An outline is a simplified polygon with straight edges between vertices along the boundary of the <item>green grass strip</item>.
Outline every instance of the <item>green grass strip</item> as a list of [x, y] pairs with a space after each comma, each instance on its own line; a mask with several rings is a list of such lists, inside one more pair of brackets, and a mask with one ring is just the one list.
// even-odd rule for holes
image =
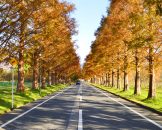
[[162, 112], [162, 87], [158, 87], [157, 90], [157, 94], [156, 98], [152, 99], [147, 99], [148, 89], [146, 87], [142, 88], [142, 92], [141, 95], [136, 95], [132, 94], [134, 93], [134, 88], [132, 85], [128, 91], [126, 91], [120, 90], [114, 87], [109, 87], [101, 85], [91, 84], [92, 85], [105, 91], [110, 92], [114, 94], [118, 95], [124, 98], [132, 101], [145, 106], [153, 109], [157, 111]]
[[[14, 96], [14, 108], [17, 108], [25, 105], [26, 104], [42, 98], [43, 97], [53, 93], [57, 92], [62, 89], [65, 89], [63, 88], [67, 87], [67, 85], [61, 84], [51, 86], [47, 86], [46, 89], [41, 89], [41, 95], [39, 90], [33, 90], [32, 91], [31, 86], [27, 86], [32, 84], [30, 84], [26, 84], [26, 88], [25, 93], [16, 93], [15, 91]], [[11, 102], [12, 104], [11, 95], [11, 84], [10, 86], [5, 84], [6, 85], [2, 87], [1, 85], [0, 90], [0, 114], [3, 114], [7, 112], [11, 111]]]

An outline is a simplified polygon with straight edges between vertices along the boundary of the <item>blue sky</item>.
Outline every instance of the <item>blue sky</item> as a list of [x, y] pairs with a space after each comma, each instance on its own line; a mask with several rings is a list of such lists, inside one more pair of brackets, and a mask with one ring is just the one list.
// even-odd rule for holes
[[80, 56], [81, 60], [81, 64], [85, 63], [84, 62], [85, 57], [89, 54], [90, 50], [91, 43], [95, 40], [94, 33], [99, 26], [100, 24], [101, 19], [103, 15], [106, 15], [106, 11], [108, 6], [109, 6], [109, 0], [65, 0], [71, 3], [74, 3], [76, 9], [72, 15], [72, 17], [74, 17], [76, 19], [78, 27], [77, 28], [78, 32], [79, 32], [77, 36], [73, 36], [75, 37], [72, 39], [76, 40], [77, 44], [79, 48], [77, 50], [77, 54]]

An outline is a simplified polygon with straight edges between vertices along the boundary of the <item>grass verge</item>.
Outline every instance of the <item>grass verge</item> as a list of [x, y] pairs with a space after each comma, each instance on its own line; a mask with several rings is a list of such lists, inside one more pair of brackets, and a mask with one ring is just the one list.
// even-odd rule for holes
[[[52, 86], [47, 86], [46, 89], [41, 89], [41, 95], [39, 90], [32, 90], [30, 85], [32, 84], [27, 83], [25, 84], [26, 88], [25, 93], [17, 93], [15, 92], [14, 95], [14, 108], [17, 108], [25, 105], [26, 104], [31, 102], [42, 98], [43, 97], [58, 91], [65, 88], [67, 85], [60, 84]], [[12, 101], [11, 98], [11, 89], [10, 84], [8, 85], [6, 85], [2, 87], [0, 83], [0, 114], [3, 114], [8, 112], [11, 111], [11, 105]], [[16, 91], [17, 90], [13, 90], [15, 91]]]
[[162, 88], [160, 87], [157, 88], [157, 97], [154, 99], [147, 99], [148, 89], [146, 88], [142, 88], [142, 92], [141, 95], [136, 95], [132, 94], [134, 93], [134, 87], [130, 87], [130, 89], [129, 90], [125, 92], [122, 90], [120, 90], [114, 87], [109, 87], [101, 85], [91, 84], [92, 85], [105, 91], [110, 92], [114, 94], [129, 100], [137, 103], [150, 108], [158, 112], [162, 113]]

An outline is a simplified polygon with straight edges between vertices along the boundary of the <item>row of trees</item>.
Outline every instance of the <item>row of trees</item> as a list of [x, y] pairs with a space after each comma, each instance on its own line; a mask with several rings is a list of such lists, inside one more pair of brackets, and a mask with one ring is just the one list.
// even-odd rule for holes
[[128, 78], [129, 74], [135, 71], [135, 80], [134, 95], [141, 95], [141, 69], [145, 69], [148, 71], [148, 75], [149, 81], [149, 85], [148, 98], [154, 98], [156, 95], [155, 76], [155, 72], [162, 64], [162, 2], [159, 0], [112, 0], [111, 5], [108, 11], [108, 15], [101, 20], [101, 25], [98, 29], [95, 34], [96, 38], [91, 47], [91, 52], [87, 57], [84, 66], [84, 75], [86, 79], [91, 79], [93, 83], [99, 82], [102, 84], [110, 86], [115, 86], [115, 74], [116, 76], [117, 88], [121, 89], [121, 77], [123, 77], [124, 86], [122, 91], [127, 91], [129, 88], [129, 82]]
[[74, 5], [62, 1], [56, 0], [1, 0], [0, 3], [0, 62], [8, 62], [14, 59], [18, 62], [18, 77], [17, 92], [24, 92], [25, 88], [24, 86], [24, 82], [25, 68], [28, 68], [29, 71], [33, 72], [33, 83], [32, 88], [37, 90], [38, 86], [38, 81], [39, 75], [41, 75], [42, 83], [42, 88], [45, 88], [46, 80], [47, 78], [49, 85], [60, 82], [61, 81], [68, 82], [72, 76], [76, 75], [80, 73], [79, 57], [76, 55], [74, 42], [72, 42], [72, 35], [76, 34], [75, 25], [75, 20], [70, 17], [70, 13], [74, 10]]

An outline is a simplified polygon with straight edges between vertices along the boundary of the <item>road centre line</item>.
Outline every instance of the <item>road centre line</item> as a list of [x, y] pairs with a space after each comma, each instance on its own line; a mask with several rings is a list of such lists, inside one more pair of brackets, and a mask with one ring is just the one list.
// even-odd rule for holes
[[82, 114], [82, 110], [79, 110], [79, 117], [78, 126], [78, 130], [83, 130], [83, 121]]
[[81, 85], [80, 94], [82, 94], [82, 89], [83, 85]]
[[[82, 116], [83, 112], [82, 114], [82, 109], [79, 109], [79, 115], [78, 126], [78, 130], [83, 130], [83, 117], [82, 119], [83, 114]], [[82, 86], [80, 86], [80, 102], [82, 102]]]
[[82, 95], [80, 95], [80, 103], [82, 100]]
[[107, 94], [96, 88], [92, 86], [91, 85], [92, 88], [98, 91], [107, 97], [116, 102], [124, 107], [128, 109], [134, 113], [138, 115], [143, 118], [149, 122], [162, 129], [162, 126], [154, 121], [148, 118], [136, 111], [129, 107], [118, 101], [111, 97]]
[[69, 87], [68, 88], [63, 90], [55, 95], [49, 98], [41, 103], [30, 109], [25, 112], [10, 120], [0, 126], [0, 128], [2, 128], [6, 126], [19, 118], [25, 115], [33, 110], [47, 102], [52, 99], [58, 96], [71, 88], [73, 86]]
[[[68, 122], [69, 122], [66, 128], [66, 130], [69, 130], [74, 129], [73, 122], [76, 121], [78, 122], [77, 125], [78, 126], [74, 126], [78, 128], [79, 123], [79, 117], [78, 117], [80, 109], [79, 108], [79, 103], [81, 99], [81, 95], [80, 91], [81, 93], [81, 89], [79, 86], [78, 91], [76, 96], [76, 100], [74, 102], [74, 107], [71, 112], [70, 117]], [[74, 118], [77, 117], [76, 119]]]

